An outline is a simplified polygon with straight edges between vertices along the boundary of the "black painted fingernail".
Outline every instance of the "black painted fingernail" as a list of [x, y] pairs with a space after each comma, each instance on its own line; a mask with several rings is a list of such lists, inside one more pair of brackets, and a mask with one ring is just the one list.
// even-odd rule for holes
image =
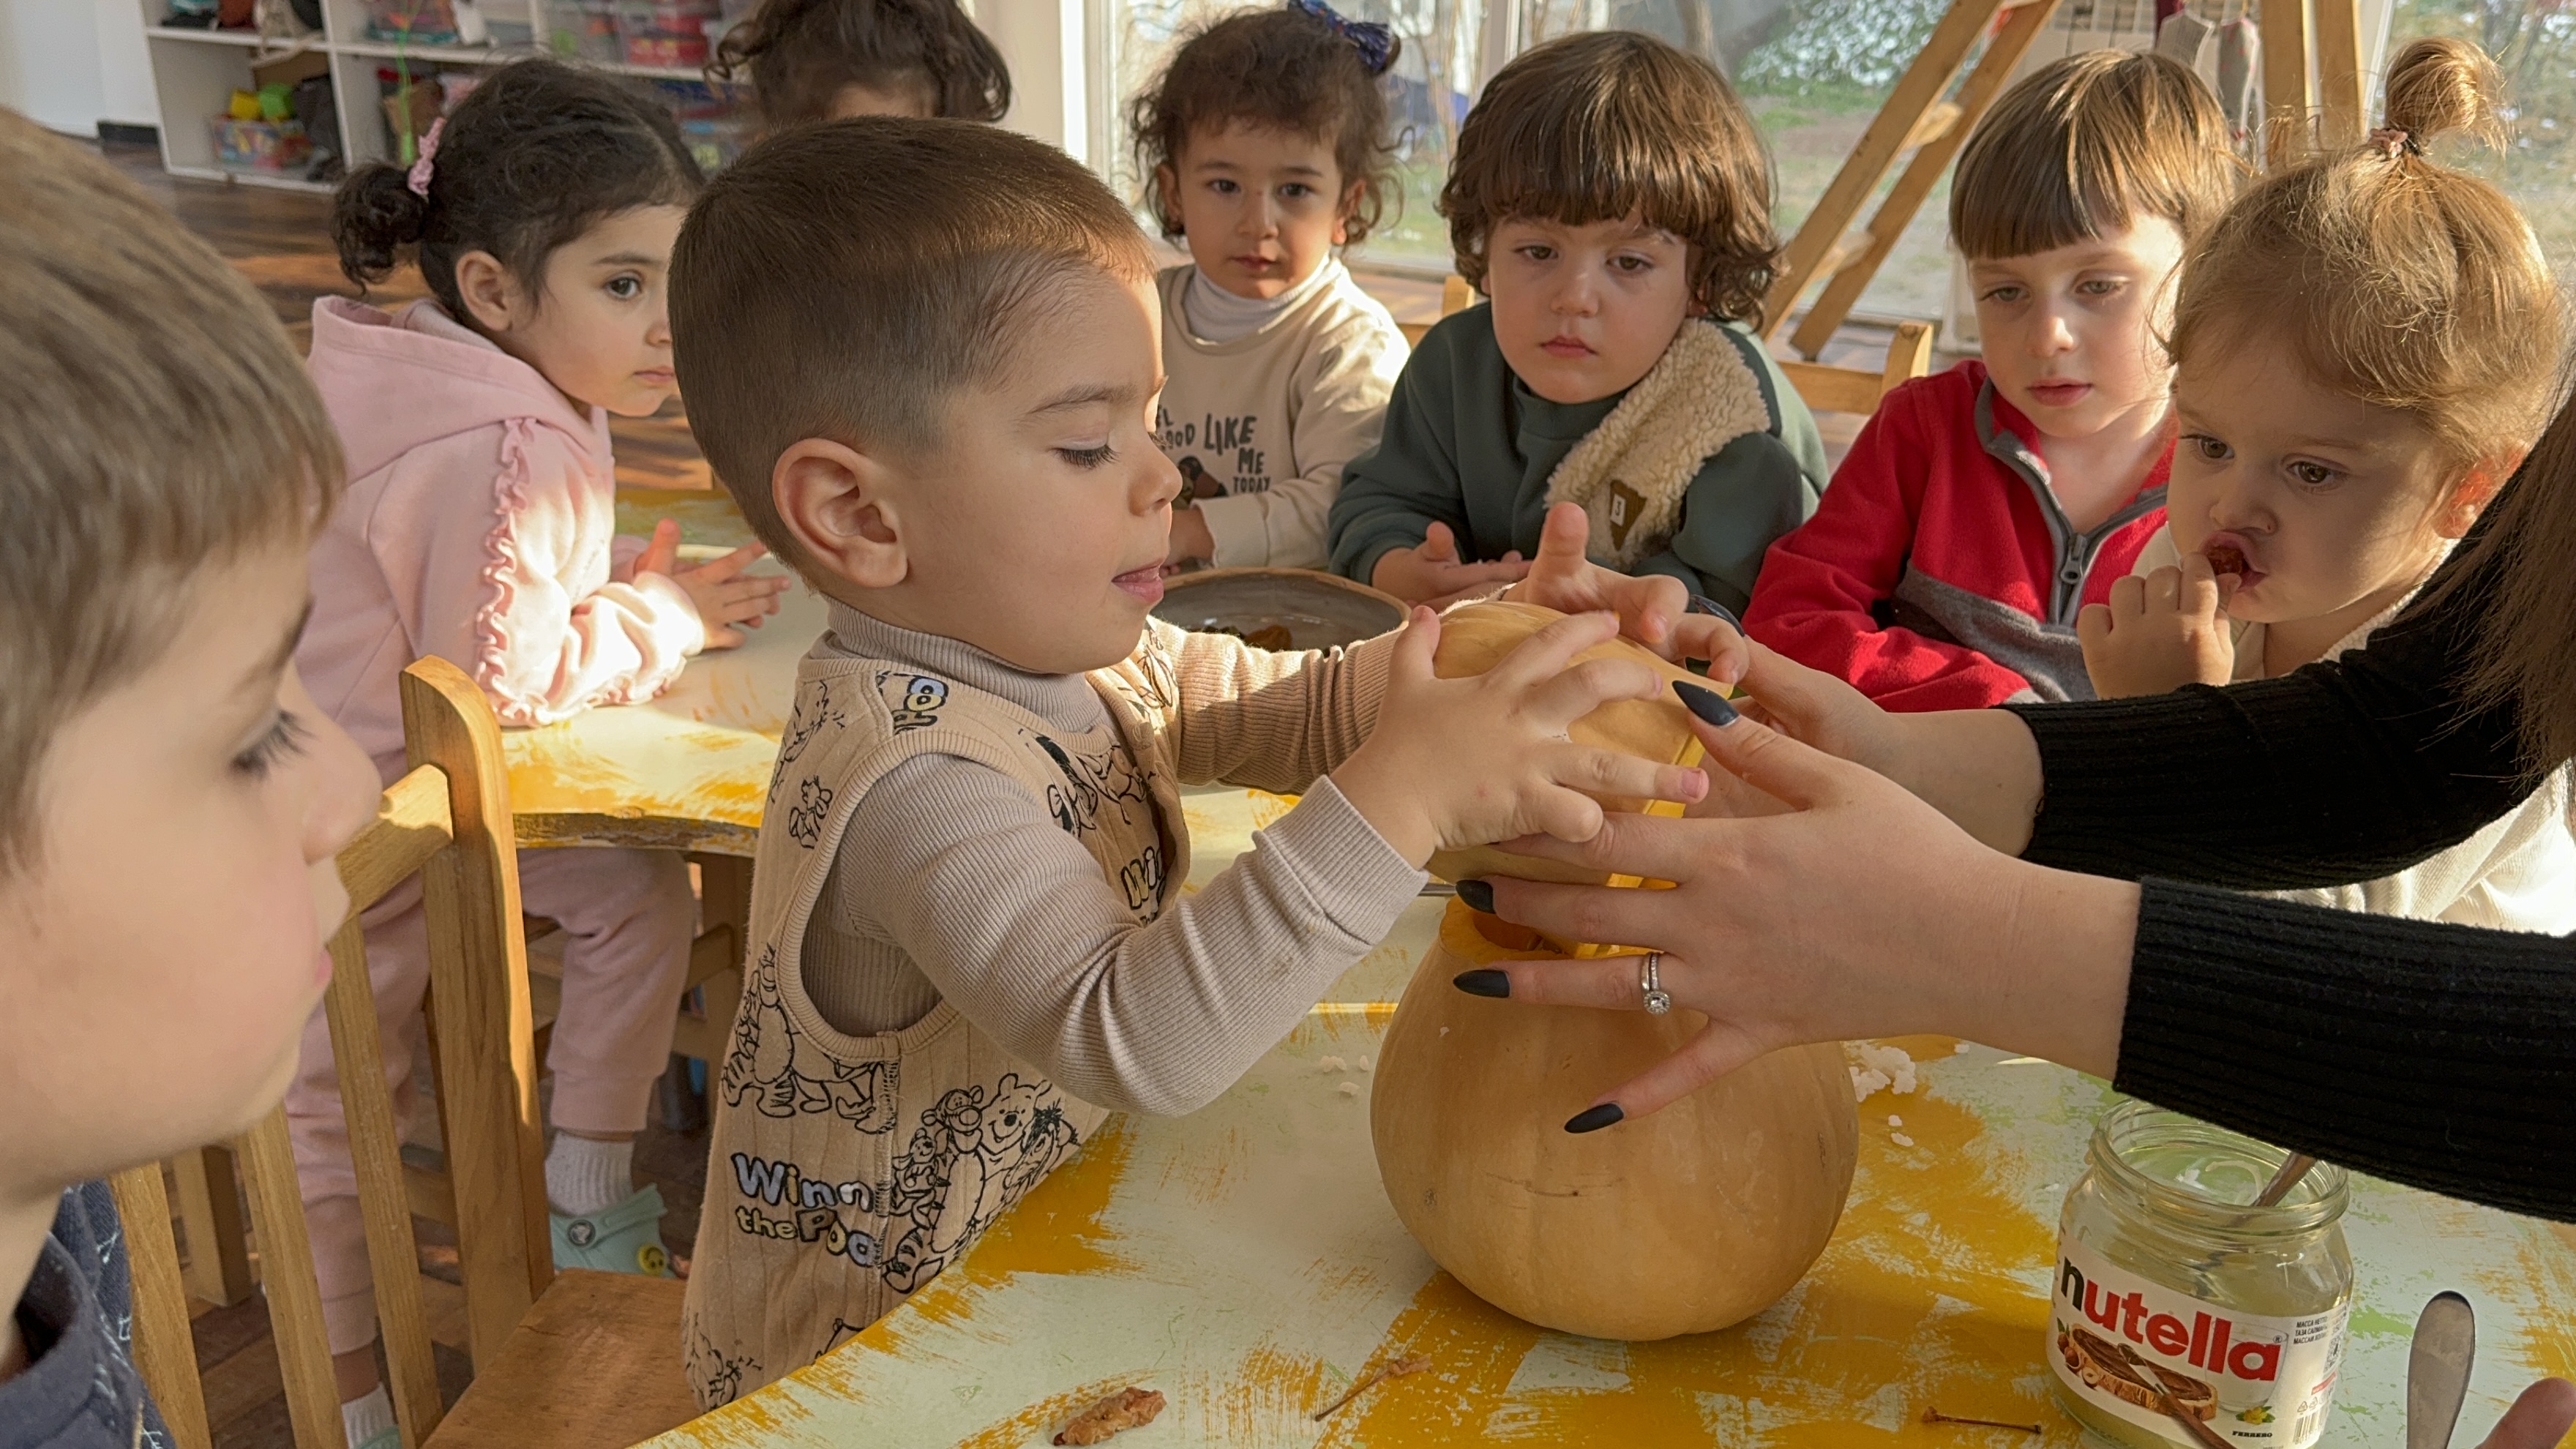
[[1738, 712], [1724, 696], [1706, 687], [1674, 680], [1673, 688], [1678, 698], [1695, 716], [1714, 726], [1724, 728], [1739, 719]]
[[1474, 910], [1489, 914], [1494, 913], [1494, 899], [1491, 884], [1481, 879], [1466, 879], [1455, 882], [1453, 888], [1456, 896]]
[[1563, 1130], [1573, 1134], [1589, 1133], [1618, 1123], [1624, 1116], [1623, 1110], [1617, 1103], [1603, 1103], [1587, 1109], [1567, 1121]]
[[1453, 978], [1453, 986], [1467, 993], [1492, 998], [1507, 998], [1511, 992], [1507, 972], [1494, 969], [1477, 969], [1460, 973]]

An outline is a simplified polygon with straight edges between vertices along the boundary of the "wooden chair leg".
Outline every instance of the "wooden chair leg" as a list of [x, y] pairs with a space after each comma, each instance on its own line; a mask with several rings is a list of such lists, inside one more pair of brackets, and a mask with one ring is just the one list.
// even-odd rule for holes
[[2278, 170], [2299, 160], [2314, 148], [2313, 107], [2309, 67], [2313, 46], [2306, 0], [2259, 0], [2258, 23], [2262, 40], [2262, 81], [2264, 112], [2264, 163], [2266, 170]]
[[180, 1153], [170, 1161], [178, 1192], [178, 1215], [185, 1232], [188, 1258], [182, 1273], [190, 1295], [221, 1308], [243, 1301], [253, 1289], [244, 1216], [232, 1152], [221, 1145], [210, 1145]]
[[2358, 145], [2366, 133], [2367, 80], [2361, 65], [2358, 0], [2313, 0], [2320, 133], [2323, 144], [2331, 149]]
[[262, 1284], [266, 1295], [296, 1449], [346, 1449], [335, 1378], [284, 1108], [280, 1106], [235, 1142], [246, 1174], [252, 1215], [259, 1239]]
[[327, 1021], [339, 1075], [375, 1293], [392, 1401], [407, 1444], [424, 1445], [444, 1412], [421, 1297], [420, 1270], [391, 1100], [382, 1087], [385, 1069], [360, 925], [352, 918], [331, 938], [328, 948], [335, 969], [325, 999]]
[[[211, 1449], [212, 1439], [194, 1353], [193, 1338], [181, 1268], [168, 1227], [171, 1211], [157, 1161], [116, 1174], [110, 1183], [125, 1231], [133, 1298], [132, 1351], [138, 1371], [180, 1449]], [[193, 1227], [191, 1253], [203, 1256], [207, 1250], [196, 1246]]]

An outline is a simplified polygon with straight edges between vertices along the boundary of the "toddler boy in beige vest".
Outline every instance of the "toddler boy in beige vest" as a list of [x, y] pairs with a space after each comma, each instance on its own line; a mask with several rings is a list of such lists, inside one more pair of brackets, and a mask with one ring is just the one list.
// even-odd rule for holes
[[[1700, 774], [1571, 745], [1564, 727], [1603, 701], [1657, 691], [1643, 666], [1566, 663], [1619, 626], [1675, 650], [1711, 631], [1671, 580], [1629, 580], [1583, 564], [1579, 513], [1524, 595], [1573, 613], [1481, 679], [1435, 679], [1436, 616], [1342, 652], [1272, 653], [1151, 621], [1179, 477], [1150, 434], [1161, 373], [1153, 259], [1130, 216], [1094, 176], [1050, 147], [986, 126], [883, 120], [821, 127], [770, 141], [709, 187], [674, 251], [675, 351], [694, 433], [765, 542], [832, 601], [830, 628], [804, 662], [757, 853], [747, 993], [715, 1085], [712, 1160], [684, 1323], [689, 1377], [710, 1407], [806, 1364], [883, 1315], [951, 1262], [1115, 1110], [1186, 1113], [1227, 1088], [1393, 925], [1434, 849], [1538, 831], [1589, 839], [1601, 817], [1584, 789], [1688, 801], [1706, 789]], [[1242, 860], [1184, 899], [1188, 844], [1177, 785], [1218, 780], [1305, 795]]]

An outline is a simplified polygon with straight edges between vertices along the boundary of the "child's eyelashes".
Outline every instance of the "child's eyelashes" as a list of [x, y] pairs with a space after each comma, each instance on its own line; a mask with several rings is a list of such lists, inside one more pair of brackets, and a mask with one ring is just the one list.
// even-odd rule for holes
[[2183, 447], [2203, 461], [2211, 463], [2225, 462], [2231, 455], [2231, 451], [2223, 441], [2204, 434], [2184, 434], [2180, 440]]
[[2296, 485], [2304, 491], [2313, 492], [2325, 491], [2335, 486], [2344, 477], [2340, 470], [2310, 460], [2291, 460], [2285, 466], [2285, 470]]
[[621, 301], [631, 301], [639, 298], [646, 292], [643, 279], [633, 274], [621, 274], [608, 280], [604, 287], [610, 296]]
[[299, 753], [310, 736], [308, 729], [295, 714], [280, 709], [257, 740], [233, 758], [232, 767], [237, 773], [254, 780], [265, 779], [277, 764]]
[[1055, 450], [1062, 459], [1072, 466], [1083, 469], [1095, 469], [1115, 461], [1117, 455], [1112, 445], [1105, 443], [1096, 447], [1084, 448], [1059, 448]]

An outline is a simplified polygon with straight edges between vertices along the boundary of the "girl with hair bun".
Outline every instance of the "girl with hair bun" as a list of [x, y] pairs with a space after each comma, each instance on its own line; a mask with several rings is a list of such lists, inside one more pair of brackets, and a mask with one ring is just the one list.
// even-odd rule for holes
[[[311, 549], [312, 613], [295, 658], [317, 702], [360, 742], [389, 783], [406, 768], [397, 679], [405, 664], [434, 653], [468, 670], [506, 725], [535, 725], [659, 693], [702, 648], [730, 646], [774, 608], [784, 580], [743, 575], [758, 546], [694, 568], [677, 563], [677, 528], [666, 521], [650, 542], [616, 538], [608, 415], [651, 415], [675, 392], [665, 288], [671, 246], [701, 179], [667, 113], [606, 77], [543, 59], [500, 67], [424, 138], [416, 165], [361, 167], [339, 188], [332, 226], [345, 273], [363, 286], [414, 256], [432, 296], [390, 312], [338, 296], [315, 302], [310, 367], [348, 458], [348, 492]], [[694, 926], [687, 869], [675, 851], [576, 849], [526, 852], [519, 867], [525, 908], [567, 930], [562, 1009], [549, 1052], [556, 1137], [545, 1162], [558, 1265], [664, 1273], [658, 1194], [631, 1184], [631, 1151], [653, 1081], [664, 1068]], [[397, 1431], [374, 1365], [371, 1279], [327, 1027], [315, 1014], [287, 1106], [352, 1449], [393, 1449]], [[427, 970], [426, 928], [415, 886], [362, 917], [389, 1082], [407, 1115]]]
[[[2104, 604], [2089, 605], [2078, 623], [2090, 676], [2104, 699], [2271, 677], [2359, 648], [2413, 598], [2520, 464], [2546, 423], [2562, 339], [2559, 295], [2529, 225], [2489, 184], [2428, 158], [2427, 143], [2455, 131], [2495, 138], [2496, 70], [2481, 50], [2447, 38], [2408, 45], [2388, 71], [2386, 124], [2361, 147], [2275, 175], [2242, 197], [2186, 260], [2171, 338], [2180, 433], [2168, 494], [2168, 521]], [[2422, 863], [2366, 883], [2292, 891], [2293, 898], [2374, 913], [2554, 933], [2576, 930], [2576, 840], [2568, 833], [2569, 772], [2561, 767], [2515, 809]]]

